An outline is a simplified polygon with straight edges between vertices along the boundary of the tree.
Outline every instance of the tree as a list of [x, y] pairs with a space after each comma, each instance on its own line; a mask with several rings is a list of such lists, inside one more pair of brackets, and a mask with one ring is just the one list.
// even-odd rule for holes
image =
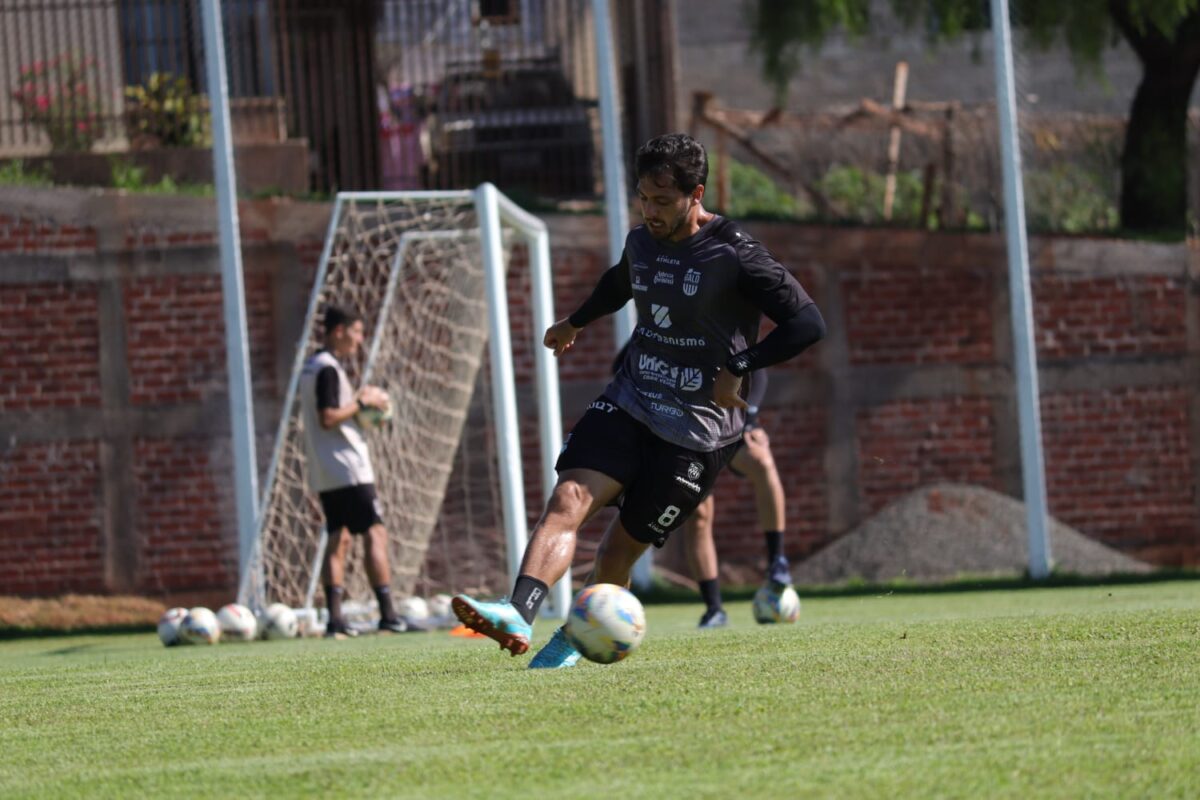
[[[1189, 100], [1200, 69], [1200, 0], [1010, 0], [1013, 25], [1029, 33], [1035, 44], [1044, 48], [1064, 39], [1080, 72], [1098, 72], [1103, 51], [1119, 37], [1126, 39], [1142, 64], [1143, 73], [1131, 106], [1121, 160], [1122, 179], [1120, 205], [1121, 227], [1136, 233], [1183, 236], [1187, 228], [1187, 115]], [[800, 67], [805, 49], [816, 50], [835, 29], [858, 36], [871, 30], [871, 0], [754, 0], [751, 6], [752, 44], [761, 55], [763, 76], [782, 94]], [[947, 40], [989, 27], [988, 0], [890, 0], [894, 13], [909, 27], [920, 23], [934, 40]]]

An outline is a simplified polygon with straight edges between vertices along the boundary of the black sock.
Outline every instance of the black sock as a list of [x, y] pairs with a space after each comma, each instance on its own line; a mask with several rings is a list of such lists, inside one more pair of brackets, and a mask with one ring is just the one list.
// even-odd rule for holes
[[720, 609], [722, 606], [718, 577], [710, 580], [703, 580], [699, 581], [699, 586], [700, 592], [708, 610], [713, 611]]
[[373, 588], [376, 596], [382, 621], [394, 621], [396, 617], [391, 598], [390, 586], [386, 584], [379, 586]]
[[340, 623], [342, 620], [341, 607], [341, 603], [345, 588], [341, 586], [325, 585], [325, 591], [330, 623]]
[[531, 624], [547, 594], [548, 588], [544, 582], [527, 575], [520, 575], [515, 584], [510, 601], [526, 621]]
[[783, 532], [776, 530], [768, 530], [764, 532], [766, 542], [768, 559], [768, 568], [782, 553], [782, 540]]

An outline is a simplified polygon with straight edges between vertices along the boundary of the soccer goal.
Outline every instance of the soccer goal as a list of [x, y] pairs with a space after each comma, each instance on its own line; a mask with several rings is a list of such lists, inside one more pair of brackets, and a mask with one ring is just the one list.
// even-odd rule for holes
[[[347, 365], [353, 382], [380, 385], [390, 393], [394, 412], [390, 423], [367, 432], [383, 519], [389, 533], [393, 593], [398, 597], [460, 591], [502, 593], [516, 577], [530, 522], [526, 505], [525, 476], [540, 475], [542, 496], [548, 496], [555, 480], [554, 465], [562, 440], [557, 370], [550, 352], [540, 345], [541, 334], [554, 320], [547, 229], [542, 221], [521, 209], [489, 183], [470, 191], [341, 193], [337, 196], [287, 389], [273, 453], [265, 480], [255, 542], [240, 584], [239, 601], [256, 609], [277, 602], [308, 610], [324, 602], [319, 571], [327, 542], [318, 499], [309, 487], [297, 388], [303, 361], [322, 346], [321, 313], [329, 303], [355, 310], [364, 318], [366, 338], [359, 363]], [[361, 544], [356, 541], [346, 571], [347, 601], [371, 602]], [[569, 575], [553, 590], [548, 614], [565, 615], [570, 597]], [[523, 465], [521, 441], [538, 443], [539, 464]], [[519, 376], [514, 368], [514, 345], [524, 369]]]

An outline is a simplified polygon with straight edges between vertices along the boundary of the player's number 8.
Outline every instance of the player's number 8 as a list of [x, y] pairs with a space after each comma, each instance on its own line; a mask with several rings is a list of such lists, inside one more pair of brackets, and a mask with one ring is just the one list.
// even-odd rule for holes
[[676, 506], [669, 504], [659, 517], [657, 521], [659, 525], [664, 527], [669, 526], [673, 523], [680, 513], [681, 509]]

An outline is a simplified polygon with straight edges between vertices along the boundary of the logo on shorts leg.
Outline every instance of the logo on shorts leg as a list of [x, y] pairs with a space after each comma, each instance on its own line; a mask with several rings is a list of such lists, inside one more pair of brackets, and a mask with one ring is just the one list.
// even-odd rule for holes
[[701, 486], [697, 483], [703, 473], [703, 465], [698, 462], [692, 462], [687, 465], [686, 475], [675, 475], [675, 481], [695, 493], [699, 494], [702, 490]]

